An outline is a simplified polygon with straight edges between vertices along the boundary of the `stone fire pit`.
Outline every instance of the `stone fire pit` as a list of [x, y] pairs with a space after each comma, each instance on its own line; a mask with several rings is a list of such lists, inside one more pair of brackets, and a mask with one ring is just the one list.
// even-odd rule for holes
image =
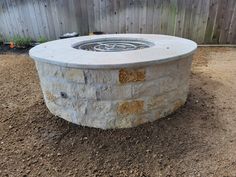
[[35, 47], [30, 50], [30, 55], [35, 61], [38, 72], [43, 93], [46, 104], [51, 113], [73, 123], [85, 126], [101, 128], [103, 129], [132, 127], [164, 117], [172, 113], [182, 106], [185, 102], [188, 94], [188, 85], [192, 56], [197, 47], [196, 43], [189, 40], [176, 37], [161, 35], [135, 34], [118, 34], [116, 35], [110, 35], [88, 36], [59, 40], [45, 43]]

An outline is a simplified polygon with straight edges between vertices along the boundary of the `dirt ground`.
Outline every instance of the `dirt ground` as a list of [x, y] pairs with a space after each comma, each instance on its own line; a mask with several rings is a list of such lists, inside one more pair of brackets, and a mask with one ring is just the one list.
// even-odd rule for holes
[[33, 61], [25, 54], [16, 55], [10, 54], [0, 55], [0, 176], [56, 176], [60, 177], [69, 176], [99, 176], [112, 177], [120, 176], [141, 177], [175, 176], [230, 177], [236, 176], [236, 48], [200, 48], [194, 58], [190, 86], [190, 93], [186, 105], [175, 113], [163, 119], [131, 129], [115, 130], [102, 130], [74, 125], [52, 115], [45, 106], [39, 84], [38, 78]]

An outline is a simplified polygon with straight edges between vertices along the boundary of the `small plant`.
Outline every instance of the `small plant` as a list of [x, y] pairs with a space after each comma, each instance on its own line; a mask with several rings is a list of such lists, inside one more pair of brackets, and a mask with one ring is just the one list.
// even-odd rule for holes
[[46, 37], [40, 36], [37, 41], [37, 42], [41, 44], [42, 43], [48, 42], [47, 41]]
[[29, 37], [14, 36], [13, 39], [13, 41], [16, 47], [22, 48], [29, 47], [31, 45], [32, 39]]
[[2, 35], [0, 33], [0, 44], [3, 44], [4, 41]]
[[5, 43], [8, 43], [13, 42], [13, 38], [9, 36], [6, 36], [5, 41]]

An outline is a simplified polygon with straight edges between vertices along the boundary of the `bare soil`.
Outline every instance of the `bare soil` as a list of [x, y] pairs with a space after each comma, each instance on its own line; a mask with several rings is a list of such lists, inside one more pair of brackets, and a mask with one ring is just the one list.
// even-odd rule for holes
[[236, 48], [200, 48], [194, 58], [191, 79], [191, 85], [189, 97], [186, 104], [175, 113], [163, 119], [134, 128], [119, 130], [102, 130], [74, 125], [52, 115], [47, 109], [44, 103], [34, 63], [26, 54], [12, 55], [0, 55], [0, 176], [72, 176], [127, 176], [136, 177], [176, 176], [231, 177], [236, 176]]

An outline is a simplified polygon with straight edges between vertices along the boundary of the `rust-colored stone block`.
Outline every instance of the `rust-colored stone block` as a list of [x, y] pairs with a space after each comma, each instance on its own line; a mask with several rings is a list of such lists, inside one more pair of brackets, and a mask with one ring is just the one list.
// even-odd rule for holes
[[144, 81], [145, 79], [145, 75], [146, 73], [144, 69], [120, 69], [119, 72], [119, 82], [122, 83], [136, 82], [140, 81]]
[[136, 101], [131, 101], [123, 102], [118, 105], [117, 111], [119, 115], [125, 115], [138, 114], [143, 112], [144, 106], [144, 101], [142, 100], [134, 100]]

